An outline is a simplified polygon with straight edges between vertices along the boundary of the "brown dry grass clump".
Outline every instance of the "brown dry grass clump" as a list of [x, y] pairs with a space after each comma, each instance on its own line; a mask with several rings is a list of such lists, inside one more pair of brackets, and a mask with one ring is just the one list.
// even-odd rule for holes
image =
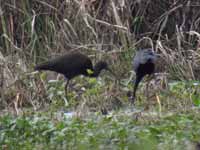
[[[200, 2], [193, 0], [131, 0], [63, 0], [55, 1], [35, 0], [29, 1], [25, 0], [15, 1], [5, 0], [0, 2], [0, 84], [0, 100], [3, 106], [14, 105], [17, 101], [17, 108], [19, 105], [30, 105], [36, 107], [42, 103], [46, 103], [45, 83], [38, 78], [30, 74], [36, 62], [46, 60], [51, 56], [59, 53], [60, 54], [70, 50], [79, 50], [93, 56], [95, 61], [101, 57], [108, 58], [109, 62], [121, 78], [129, 78], [131, 67], [131, 61], [135, 48], [143, 48], [150, 45], [156, 49], [154, 50], [162, 55], [159, 65], [163, 72], [168, 72], [171, 79], [191, 79], [196, 80], [200, 79], [200, 72], [199, 68], [200, 62], [200, 30], [199, 26], [200, 14]], [[142, 42], [137, 42], [145, 37], [149, 40], [147, 45]]]

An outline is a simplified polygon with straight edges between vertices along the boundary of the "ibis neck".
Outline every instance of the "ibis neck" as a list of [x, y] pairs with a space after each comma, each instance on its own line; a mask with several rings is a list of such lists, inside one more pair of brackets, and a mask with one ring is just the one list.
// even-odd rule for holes
[[139, 75], [136, 75], [136, 78], [133, 92], [133, 97], [135, 97], [136, 93], [136, 91], [141, 80], [142, 80], [143, 76]]

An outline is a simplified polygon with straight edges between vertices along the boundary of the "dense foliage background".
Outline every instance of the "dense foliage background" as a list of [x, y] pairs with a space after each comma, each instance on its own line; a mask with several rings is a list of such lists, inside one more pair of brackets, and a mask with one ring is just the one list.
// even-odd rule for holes
[[[148, 147], [163, 149], [192, 149], [200, 139], [198, 114], [200, 103], [199, 87], [200, 71], [200, 2], [195, 0], [76, 0], [0, 0], [0, 110], [0, 117], [0, 145], [3, 145], [2, 149], [19, 149], [54, 148], [59, 143], [60, 148], [70, 147], [76, 149], [87, 149], [93, 146], [101, 149], [105, 147], [113, 149], [128, 149], [132, 147], [138, 148], [146, 142]], [[33, 67], [39, 63], [70, 51], [80, 51], [88, 55], [95, 62], [102, 59], [107, 60], [113, 70], [121, 81], [117, 81], [108, 73], [102, 73], [98, 79], [91, 79], [78, 77], [71, 82], [69, 98], [64, 97], [64, 79], [58, 75], [50, 72], [46, 73], [33, 73]], [[136, 49], [151, 47], [160, 55], [156, 70], [159, 74], [151, 81], [149, 91], [146, 82], [139, 87], [136, 108], [145, 108], [140, 115], [134, 111], [129, 116], [123, 108], [129, 105], [128, 94], [133, 85], [131, 79], [134, 75], [131, 62]], [[77, 118], [73, 119], [69, 123], [64, 119], [57, 119], [57, 113], [62, 115], [67, 110], [74, 110]], [[98, 112], [108, 112], [115, 110], [113, 114], [104, 118]], [[97, 116], [89, 117], [91, 112], [97, 112]], [[35, 134], [39, 139], [33, 138]], [[70, 143], [65, 143], [67, 138]], [[115, 119], [120, 114], [120, 118]], [[76, 142], [81, 140], [85, 142]]]

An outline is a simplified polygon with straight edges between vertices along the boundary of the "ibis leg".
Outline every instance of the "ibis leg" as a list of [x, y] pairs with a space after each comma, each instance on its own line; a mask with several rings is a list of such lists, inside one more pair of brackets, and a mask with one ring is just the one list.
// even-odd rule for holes
[[69, 81], [68, 79], [65, 85], [65, 94], [67, 98], [68, 95], [68, 89]]

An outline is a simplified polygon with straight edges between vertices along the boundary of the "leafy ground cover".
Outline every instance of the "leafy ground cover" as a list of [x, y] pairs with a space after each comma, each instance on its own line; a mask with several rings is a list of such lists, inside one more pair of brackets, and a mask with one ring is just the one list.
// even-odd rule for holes
[[[152, 107], [151, 109], [145, 110], [140, 105], [132, 106], [125, 106], [106, 115], [102, 115], [100, 112], [91, 113], [91, 112], [84, 116], [76, 113], [70, 117], [65, 111], [52, 111], [52, 108], [48, 111], [34, 112], [28, 111], [20, 116], [4, 115], [0, 117], [0, 141], [1, 149], [7, 149], [11, 150], [18, 149], [25, 149], [23, 150], [32, 149], [77, 149], [81, 150], [94, 149], [118, 149], [153, 150], [157, 149], [166, 150], [190, 150], [194, 149], [200, 140], [200, 119], [199, 98], [197, 94], [189, 95], [196, 85], [192, 82], [186, 84], [182, 82], [179, 82], [171, 84], [170, 89], [171, 94], [177, 99], [181, 98], [184, 100], [191, 96], [194, 103], [190, 106], [180, 107], [176, 106], [167, 108], [166, 105], [161, 105], [162, 109], [157, 109], [157, 105]], [[177, 102], [177, 104], [182, 106], [186, 103]], [[161, 100], [163, 99], [161, 95]]]
[[50, 116], [42, 114], [35, 114], [32, 116], [26, 116], [17, 117], [5, 116], [0, 118], [1, 125], [0, 136], [0, 144], [2, 149], [78, 149], [82, 150], [91, 149], [142, 149], [147, 150], [152, 149], [193, 149], [195, 142], [200, 141], [200, 123], [199, 110], [194, 109], [189, 112], [176, 113], [172, 114], [165, 114], [161, 117], [158, 115], [154, 115], [150, 113], [146, 115], [142, 113], [141, 116], [136, 117], [135, 114], [128, 114], [123, 112], [119, 112], [108, 116], [94, 115], [90, 118], [86, 119], [75, 118], [59, 120], [54, 116]]

